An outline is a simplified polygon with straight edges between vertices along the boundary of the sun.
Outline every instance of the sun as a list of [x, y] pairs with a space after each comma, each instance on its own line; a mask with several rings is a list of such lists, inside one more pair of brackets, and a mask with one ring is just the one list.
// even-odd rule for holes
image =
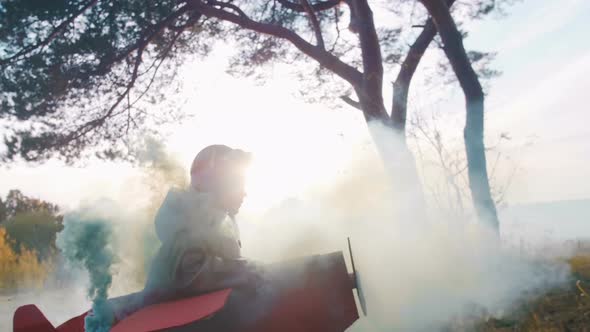
[[[251, 152], [254, 158], [247, 172], [246, 187], [247, 194], [241, 212], [263, 212], [287, 199], [300, 197], [309, 191], [333, 181], [340, 171], [353, 159], [351, 147], [366, 138], [366, 129], [362, 115], [356, 113], [338, 112], [326, 108], [321, 105], [309, 105], [295, 98], [287, 92], [290, 82], [284, 82], [263, 88], [251, 85], [245, 81], [220, 77], [218, 86], [224, 86], [223, 90], [210, 86], [202, 86], [198, 91], [198, 97], [189, 108], [198, 110], [198, 115], [175, 130], [169, 141], [169, 145], [185, 164], [189, 165], [197, 151], [211, 144], [223, 144]], [[231, 98], [227, 98], [227, 91], [232, 91]]]
[[321, 175], [322, 171], [321, 167], [317, 168], [308, 167], [304, 161], [299, 159], [295, 156], [284, 154], [270, 154], [259, 150], [259, 152], [253, 151], [253, 159], [251, 164], [247, 171], [246, 186], [247, 196], [244, 203], [243, 209], [252, 212], [261, 212], [269, 208], [278, 204], [285, 199], [298, 196], [318, 185], [321, 181]]
[[[287, 123], [266, 118], [263, 125], [261, 120], [256, 128], [240, 126], [241, 123], [248, 123], [246, 119], [225, 125], [225, 129], [221, 132], [212, 131], [208, 133], [207, 128], [216, 128], [221, 124], [202, 125], [198, 130], [200, 138], [205, 138], [196, 145], [190, 138], [194, 135], [189, 133], [177, 140], [177, 151], [184, 153], [183, 159], [188, 165], [195, 152], [209, 144], [225, 144], [231, 147], [238, 148], [252, 153], [252, 160], [246, 172], [246, 195], [241, 212], [262, 213], [287, 199], [301, 197], [310, 191], [333, 182], [340, 173], [353, 159], [351, 149], [344, 143], [339, 141], [340, 136], [327, 132], [324, 128], [329, 128], [330, 122], [319, 123], [314, 127], [309, 125], [305, 118], [301, 119], [294, 116]], [[300, 132], [305, 128], [305, 134]]]

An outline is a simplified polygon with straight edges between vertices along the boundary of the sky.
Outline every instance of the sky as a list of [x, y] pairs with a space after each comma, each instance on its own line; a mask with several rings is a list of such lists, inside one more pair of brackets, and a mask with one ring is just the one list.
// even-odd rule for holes
[[[499, 52], [493, 65], [504, 74], [492, 81], [486, 102], [486, 138], [491, 145], [499, 133], [506, 132], [512, 139], [502, 144], [501, 151], [518, 170], [508, 192], [507, 201], [514, 204], [532, 202], [590, 198], [590, 129], [586, 126], [590, 118], [585, 90], [590, 84], [590, 40], [585, 35], [590, 29], [590, 2], [583, 0], [525, 0], [508, 9], [508, 17], [489, 18], [469, 26], [470, 35], [465, 41], [467, 48]], [[187, 99], [184, 110], [196, 116], [178, 125], [165, 143], [171, 155], [187, 169], [195, 154], [207, 144], [222, 143], [250, 150], [256, 154], [257, 166], [252, 169], [250, 190], [244, 209], [259, 210], [277, 204], [283, 199], [303, 193], [310, 185], [329, 182], [337, 173], [347, 171], [347, 165], [360, 149], [370, 149], [370, 141], [364, 120], [359, 112], [345, 107], [332, 109], [324, 105], [307, 104], [297, 97], [298, 82], [278, 69], [265, 86], [246, 79], [233, 78], [225, 73], [226, 58], [217, 56], [201, 61], [187, 64], [180, 79], [184, 81], [183, 98]], [[34, 167], [20, 164], [0, 169], [0, 196], [16, 187], [27, 194], [73, 208], [83, 201], [108, 196], [116, 199], [126, 195], [126, 188], [139, 174], [130, 166], [113, 163], [97, 162], [80, 167], [67, 167], [58, 162], [53, 161]], [[438, 101], [434, 107], [440, 116], [441, 126], [452, 144], [459, 144], [465, 111], [461, 92], [456, 86], [445, 99]], [[420, 99], [420, 89], [416, 87], [413, 99]]]
[[[490, 49], [499, 51], [496, 64], [504, 74], [493, 83], [487, 103], [488, 110], [486, 123], [488, 132], [508, 131], [514, 141], [514, 154], [523, 170], [516, 178], [510, 194], [510, 200], [529, 202], [590, 198], [590, 129], [586, 124], [590, 120], [587, 89], [590, 84], [590, 41], [585, 35], [590, 29], [590, 22], [587, 18], [590, 13], [590, 2], [582, 0], [544, 1], [525, 1], [515, 6], [508, 17], [492, 24], [483, 22], [473, 29], [466, 44]], [[516, 146], [523, 141], [533, 144], [525, 149]]]

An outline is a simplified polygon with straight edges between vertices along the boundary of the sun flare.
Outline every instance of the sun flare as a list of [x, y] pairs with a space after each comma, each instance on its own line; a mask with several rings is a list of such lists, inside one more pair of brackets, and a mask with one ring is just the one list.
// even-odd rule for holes
[[323, 158], [314, 151], [304, 155], [284, 153], [267, 153], [263, 150], [257, 153], [255, 149], [253, 160], [247, 172], [246, 188], [247, 196], [244, 203], [244, 209], [253, 212], [260, 212], [278, 204], [283, 200], [301, 195], [308, 191], [326, 184], [333, 180], [338, 168], [340, 160], [335, 159]]
[[168, 145], [186, 164], [190, 164], [195, 153], [209, 144], [222, 144], [252, 152], [253, 158], [247, 176], [247, 192], [242, 211], [258, 213], [263, 212], [286, 199], [300, 196], [312, 189], [323, 186], [333, 181], [340, 171], [348, 166], [353, 158], [351, 146], [355, 146], [367, 137], [366, 126], [359, 114], [346, 112], [336, 112], [319, 105], [306, 105], [281, 89], [268, 93], [257, 87], [241, 84], [219, 77], [225, 86], [233, 91], [233, 97], [224, 101], [225, 107], [218, 107], [218, 92], [205, 85], [198, 91], [200, 103], [189, 106], [190, 109], [207, 109], [215, 107], [215, 111], [199, 112], [198, 117], [186, 123], [182, 130], [176, 130]]

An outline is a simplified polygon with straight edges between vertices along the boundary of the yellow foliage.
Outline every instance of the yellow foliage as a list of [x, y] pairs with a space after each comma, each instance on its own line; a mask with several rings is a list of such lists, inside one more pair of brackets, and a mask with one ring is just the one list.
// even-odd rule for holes
[[49, 260], [43, 261], [39, 261], [35, 251], [22, 247], [19, 254], [12, 249], [10, 240], [4, 228], [0, 227], [0, 290], [37, 287], [38, 288], [42, 287], [49, 273], [52, 264]]
[[586, 253], [587, 254], [581, 253], [569, 259], [569, 263], [571, 267], [572, 271], [578, 274], [584, 278], [590, 279], [590, 254]]

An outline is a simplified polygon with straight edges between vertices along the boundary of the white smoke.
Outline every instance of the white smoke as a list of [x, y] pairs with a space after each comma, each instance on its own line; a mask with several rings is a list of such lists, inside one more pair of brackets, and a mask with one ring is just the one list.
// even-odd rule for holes
[[[360, 273], [370, 315], [356, 322], [351, 331], [397, 330], [402, 331], [433, 331], [455, 318], [473, 314], [474, 309], [498, 316], [521, 297], [537, 294], [564, 281], [568, 272], [564, 266], [534, 261], [502, 245], [493, 233], [473, 221], [445, 219], [432, 210], [430, 223], [419, 222], [407, 208], [403, 213], [408, 217], [400, 218], [399, 202], [407, 200], [407, 192], [400, 191], [399, 180], [405, 177], [404, 168], [385, 167], [376, 150], [368, 151], [351, 147], [355, 156], [353, 163], [332, 183], [285, 201], [261, 214], [239, 214], [244, 256], [265, 262], [277, 261], [299, 256], [346, 250], [346, 238], [351, 236], [356, 266]], [[173, 160], [159, 144], [152, 141], [147, 146], [145, 157], [147, 169], [140, 181], [126, 186], [128, 191], [115, 199], [116, 203], [108, 208], [118, 216], [112, 218], [118, 258], [112, 267], [113, 279], [109, 297], [136, 291], [141, 288], [146, 267], [158, 244], [153, 234], [153, 215], [169, 187], [186, 185], [186, 169]], [[373, 137], [380, 143], [380, 150], [394, 152], [402, 144], [386, 130], [373, 128]], [[71, 317], [88, 308], [81, 308], [69, 316], [59, 312], [60, 317]], [[423, 216], [425, 211], [415, 211], [417, 215]], [[42, 302], [55, 304], [55, 299]], [[403, 159], [393, 159], [398, 165]], [[55, 316], [50, 313], [49, 317], [55, 322]]]
[[[495, 233], [474, 221], [464, 220], [446, 220], [433, 210], [429, 222], [420, 221], [425, 211], [415, 211], [416, 219], [406, 209], [400, 214], [408, 216], [401, 221], [398, 201], [405, 199], [405, 192], [396, 190], [396, 180], [408, 175], [400, 172], [404, 168], [396, 168], [397, 174], [392, 177], [375, 151], [366, 152], [356, 151], [357, 156], [350, 170], [329, 186], [311, 192], [306, 195], [288, 200], [259, 217], [243, 215], [241, 225], [245, 256], [264, 261], [277, 261], [297, 256], [346, 250], [346, 238], [351, 236], [356, 264], [366, 296], [369, 315], [355, 324], [351, 331], [397, 330], [402, 331], [434, 331], [454, 320], [474, 314], [483, 319], [490, 315], [501, 315], [523, 296], [537, 295], [564, 282], [569, 274], [566, 265], [545, 262], [521, 256], [519, 252], [502, 245]], [[392, 151], [401, 144], [387, 131], [377, 128], [373, 133], [374, 139], [380, 139], [381, 149]]]

